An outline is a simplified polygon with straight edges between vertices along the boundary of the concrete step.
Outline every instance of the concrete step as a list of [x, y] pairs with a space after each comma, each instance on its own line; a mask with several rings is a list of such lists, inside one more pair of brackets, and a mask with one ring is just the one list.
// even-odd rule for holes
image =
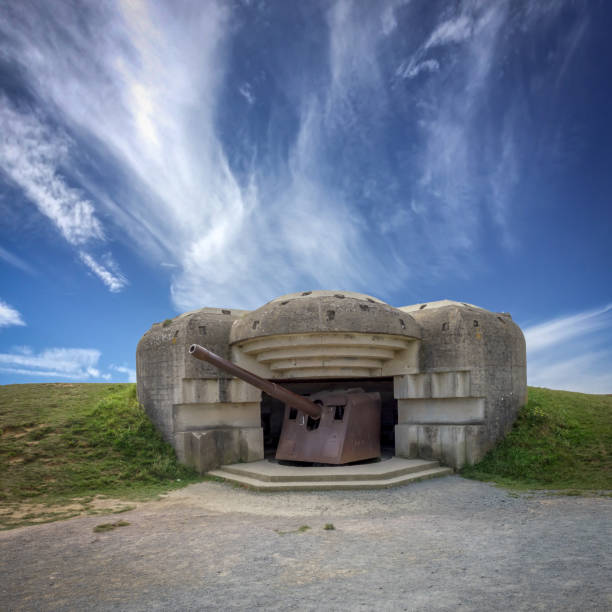
[[335, 466], [316, 466], [318, 467], [284, 465], [271, 461], [264, 460], [255, 462], [228, 465], [221, 467], [224, 471], [234, 475], [248, 477], [263, 481], [276, 482], [294, 482], [305, 481], [316, 482], [320, 481], [369, 480], [388, 479], [411, 473], [432, 469], [439, 467], [439, 462], [435, 460], [404, 459], [397, 456], [377, 462]]
[[[285, 466], [265, 461], [248, 464], [236, 464], [208, 472], [209, 475], [259, 491], [310, 491], [333, 490], [380, 489], [393, 487], [431, 478], [453, 474], [452, 468], [440, 467], [436, 461], [407, 460], [395, 458], [375, 464], [364, 464], [352, 466], [301, 467]], [[373, 470], [372, 466], [393, 462], [387, 471]], [[400, 467], [396, 464], [406, 462], [412, 464]], [[252, 467], [260, 467], [261, 473]], [[301, 474], [301, 470], [308, 470], [306, 474]], [[328, 473], [316, 473], [324, 469]]]

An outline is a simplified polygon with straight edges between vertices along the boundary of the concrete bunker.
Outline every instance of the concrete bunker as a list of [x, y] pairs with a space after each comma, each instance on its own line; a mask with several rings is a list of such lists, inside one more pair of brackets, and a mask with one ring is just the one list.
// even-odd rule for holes
[[191, 358], [187, 349], [195, 342], [261, 377], [279, 382], [299, 394], [349, 386], [381, 391], [383, 398], [381, 445], [399, 457], [434, 459], [454, 468], [478, 461], [510, 428], [520, 406], [526, 401], [525, 345], [522, 333], [507, 313], [494, 313], [469, 304], [447, 300], [396, 308], [370, 296], [348, 292], [316, 291], [281, 296], [252, 312], [229, 309], [203, 308], [154, 325], [142, 338], [137, 349], [138, 396], [152, 420], [176, 450], [179, 459], [203, 473], [225, 464], [261, 460], [276, 444], [280, 409], [278, 403], [244, 381], [226, 375], [209, 365]]

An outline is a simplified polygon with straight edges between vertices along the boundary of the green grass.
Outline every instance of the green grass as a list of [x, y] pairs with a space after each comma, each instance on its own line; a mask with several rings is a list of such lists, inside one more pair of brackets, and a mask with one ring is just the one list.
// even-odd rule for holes
[[[94, 496], [126, 500], [146, 499], [202, 479], [194, 471], [179, 464], [171, 447], [164, 442], [138, 404], [134, 384], [32, 384], [0, 386], [0, 528], [64, 518], [80, 513], [99, 514], [126, 511], [130, 506], [95, 507]], [[600, 396], [530, 388], [529, 398], [510, 434], [478, 464], [461, 470], [464, 476], [493, 482], [514, 488], [559, 490], [567, 492], [612, 491], [612, 396]]]
[[106, 523], [98, 525], [93, 528], [93, 531], [97, 533], [102, 532], [106, 532], [111, 531], [119, 527], [126, 526], [130, 525], [130, 523], [126, 521], [120, 521], [113, 523]]
[[587, 491], [612, 491], [612, 396], [592, 395], [530, 387], [528, 403], [520, 412], [517, 420], [508, 436], [479, 463], [461, 470], [463, 476], [520, 489], [545, 489], [579, 493]]
[[301, 526], [294, 530], [284, 531], [279, 530], [275, 530], [275, 532], [279, 535], [285, 535], [299, 533], [304, 533], [310, 530], [311, 528], [310, 526], [306, 525], [301, 525]]
[[324, 527], [324, 530], [335, 530], [335, 526], [331, 523], [326, 523]]
[[6, 507], [24, 502], [61, 504], [86, 495], [86, 501], [99, 494], [122, 499], [145, 499], [198, 480], [197, 473], [177, 463], [172, 447], [164, 442], [137, 402], [135, 384], [31, 384], [0, 386], [0, 506]]

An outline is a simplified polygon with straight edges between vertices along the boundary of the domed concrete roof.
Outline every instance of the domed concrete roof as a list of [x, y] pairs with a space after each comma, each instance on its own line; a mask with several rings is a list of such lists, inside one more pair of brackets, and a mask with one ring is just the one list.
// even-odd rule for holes
[[421, 338], [421, 328], [410, 315], [395, 308], [376, 298], [364, 294], [342, 291], [303, 291], [305, 292], [284, 295], [245, 315], [233, 324], [229, 342], [234, 343], [270, 335], [315, 333], [328, 332], [354, 332], [398, 335], [413, 338]]

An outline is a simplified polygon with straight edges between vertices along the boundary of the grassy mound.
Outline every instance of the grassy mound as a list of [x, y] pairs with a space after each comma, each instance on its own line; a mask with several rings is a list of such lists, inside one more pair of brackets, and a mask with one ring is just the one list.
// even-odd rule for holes
[[612, 491], [612, 396], [592, 395], [530, 387], [528, 404], [522, 409], [510, 434], [478, 464], [462, 469], [462, 476], [496, 483], [517, 488], [534, 488], [558, 490], [590, 491]]
[[[32, 384], [0, 386], [0, 528], [67, 517], [77, 513], [121, 512], [127, 506], [102, 509], [101, 495], [116, 499], [145, 499], [200, 479], [196, 473], [177, 462], [172, 448], [164, 442], [138, 404], [134, 384]], [[571, 491], [612, 491], [612, 396], [595, 396], [530, 387], [528, 404], [523, 408], [510, 434], [478, 464], [462, 470], [464, 476], [518, 488], [535, 488]], [[57, 508], [64, 507], [50, 513], [49, 506]]]
[[173, 449], [163, 441], [137, 402], [135, 384], [33, 384], [0, 386], [0, 503], [10, 505], [24, 500], [62, 503], [79, 496], [101, 494], [123, 498], [145, 498], [199, 479], [196, 474], [176, 461]]

